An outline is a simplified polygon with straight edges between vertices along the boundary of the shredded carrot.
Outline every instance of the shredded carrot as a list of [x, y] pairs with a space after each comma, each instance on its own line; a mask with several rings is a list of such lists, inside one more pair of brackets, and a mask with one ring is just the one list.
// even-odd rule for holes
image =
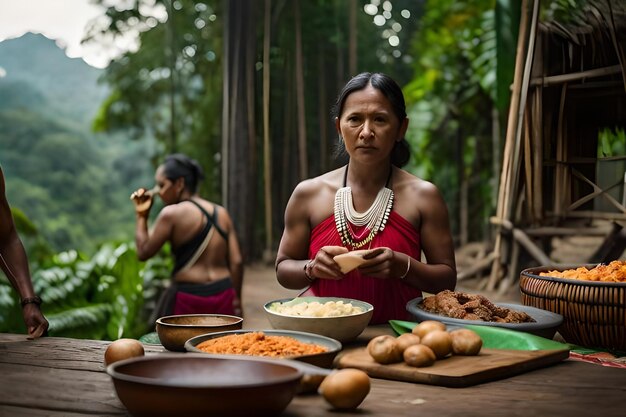
[[197, 345], [197, 348], [208, 353], [231, 354], [237, 354], [258, 356], [287, 357], [322, 353], [327, 351], [326, 347], [310, 343], [301, 342], [294, 338], [286, 336], [278, 336], [266, 335], [262, 332], [252, 332], [248, 333], [229, 335], [207, 340]]
[[570, 269], [560, 272], [555, 270], [547, 272], [540, 273], [540, 276], [546, 276], [560, 278], [564, 278], [593, 281], [616, 282], [626, 282], [626, 261], [613, 261], [606, 265], [599, 265], [593, 268], [589, 269], [585, 267], [581, 267], [574, 269]]

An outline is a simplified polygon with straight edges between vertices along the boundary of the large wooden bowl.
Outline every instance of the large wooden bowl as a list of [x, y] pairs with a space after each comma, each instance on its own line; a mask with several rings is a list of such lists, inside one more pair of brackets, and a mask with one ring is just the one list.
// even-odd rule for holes
[[107, 367], [107, 373], [111, 376], [118, 397], [122, 403], [133, 416], [148, 416], [152, 417], [165, 416], [241, 417], [278, 415], [288, 406], [296, 392], [303, 372], [289, 363], [268, 359], [244, 357], [238, 358], [217, 358], [206, 355], [189, 353], [185, 354], [164, 353], [156, 355], [137, 357], [116, 362]]
[[[540, 276], [540, 272], [548, 272], [557, 268], [544, 267], [528, 268], [521, 272], [520, 281], [521, 296], [523, 304], [554, 312], [562, 315], [564, 319], [558, 331], [567, 342], [591, 348], [626, 350], [626, 283], [608, 282], [600, 282]], [[572, 269], [582, 265], [570, 267], [564, 267], [556, 270]], [[590, 268], [595, 265], [583, 265]]]

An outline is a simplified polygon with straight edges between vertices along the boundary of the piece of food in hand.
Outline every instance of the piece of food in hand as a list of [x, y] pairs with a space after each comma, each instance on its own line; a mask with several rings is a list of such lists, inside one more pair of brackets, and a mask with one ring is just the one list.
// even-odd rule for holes
[[425, 320], [420, 323], [413, 328], [411, 333], [418, 335], [421, 339], [428, 333], [435, 330], [446, 330], [446, 325], [441, 322], [433, 320]]
[[370, 380], [368, 375], [360, 370], [347, 368], [333, 372], [324, 378], [319, 387], [318, 391], [330, 405], [339, 410], [347, 410], [356, 409], [366, 397], [370, 390]]
[[452, 339], [452, 353], [456, 355], [466, 355], [470, 356], [477, 355], [481, 350], [483, 342], [480, 336], [475, 332], [469, 329], [458, 329], [450, 332], [450, 335]]
[[437, 359], [441, 359], [449, 355], [452, 351], [452, 338], [448, 332], [444, 330], [435, 330], [426, 334], [421, 340], [421, 344], [425, 345], [432, 349]]
[[403, 357], [404, 361], [407, 365], [415, 367], [425, 367], [434, 364], [436, 360], [436, 356], [432, 349], [425, 345], [422, 344], [410, 345], [404, 352]]
[[404, 352], [409, 346], [419, 344], [421, 339], [418, 335], [411, 333], [404, 333], [396, 338], [396, 343], [400, 352]]
[[338, 264], [340, 268], [342, 273], [345, 274], [357, 268], [367, 261], [362, 256], [372, 251], [370, 250], [356, 250], [349, 252], [345, 253], [334, 256], [334, 261]]
[[153, 194], [151, 190], [148, 190], [144, 188], [140, 188], [131, 194], [130, 198], [135, 205], [135, 210], [138, 212], [143, 212], [147, 210], [151, 207]]
[[402, 352], [396, 342], [396, 338], [390, 335], [381, 335], [373, 338], [367, 345], [367, 350], [371, 357], [378, 363], [383, 364], [387, 364], [399, 362], [402, 360]]
[[128, 338], [122, 338], [112, 342], [105, 350], [104, 361], [105, 366], [121, 360], [144, 355], [145, 353], [143, 344], [137, 340]]

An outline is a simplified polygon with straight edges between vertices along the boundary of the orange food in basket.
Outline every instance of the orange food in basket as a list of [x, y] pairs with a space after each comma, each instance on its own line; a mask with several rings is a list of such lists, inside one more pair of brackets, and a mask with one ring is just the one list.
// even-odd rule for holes
[[281, 357], [286, 357], [306, 355], [321, 353], [328, 351], [326, 347], [310, 343], [301, 342], [291, 337], [266, 335], [262, 332], [252, 332], [248, 333], [229, 335], [207, 340], [197, 345], [197, 348], [207, 353], [230, 354], [237, 354], [258, 356]]
[[582, 280], [608, 282], [626, 282], [626, 261], [613, 261], [606, 265], [601, 264], [589, 269], [582, 267], [560, 271], [541, 272], [539, 275], [557, 278], [562, 278]]

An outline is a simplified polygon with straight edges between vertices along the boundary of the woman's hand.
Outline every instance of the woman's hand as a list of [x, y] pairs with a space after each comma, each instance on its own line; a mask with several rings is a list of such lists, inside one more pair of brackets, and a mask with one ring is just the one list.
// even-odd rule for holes
[[38, 338], [46, 334], [49, 324], [45, 317], [43, 315], [39, 307], [40, 306], [30, 303], [23, 306], [22, 314], [29, 334], [29, 338], [34, 339]]
[[362, 257], [368, 261], [358, 268], [361, 274], [377, 278], [399, 278], [406, 275], [407, 267], [409, 260], [408, 255], [398, 252], [396, 252], [387, 247], [379, 247], [364, 255]]
[[318, 279], [330, 279], [339, 280], [343, 278], [344, 276], [338, 264], [333, 260], [334, 256], [348, 252], [347, 248], [340, 246], [323, 246], [317, 253], [311, 264], [309, 271], [311, 276]]
[[144, 188], [140, 188], [131, 194], [130, 198], [134, 205], [136, 213], [141, 216], [147, 217], [153, 204], [153, 194]]

